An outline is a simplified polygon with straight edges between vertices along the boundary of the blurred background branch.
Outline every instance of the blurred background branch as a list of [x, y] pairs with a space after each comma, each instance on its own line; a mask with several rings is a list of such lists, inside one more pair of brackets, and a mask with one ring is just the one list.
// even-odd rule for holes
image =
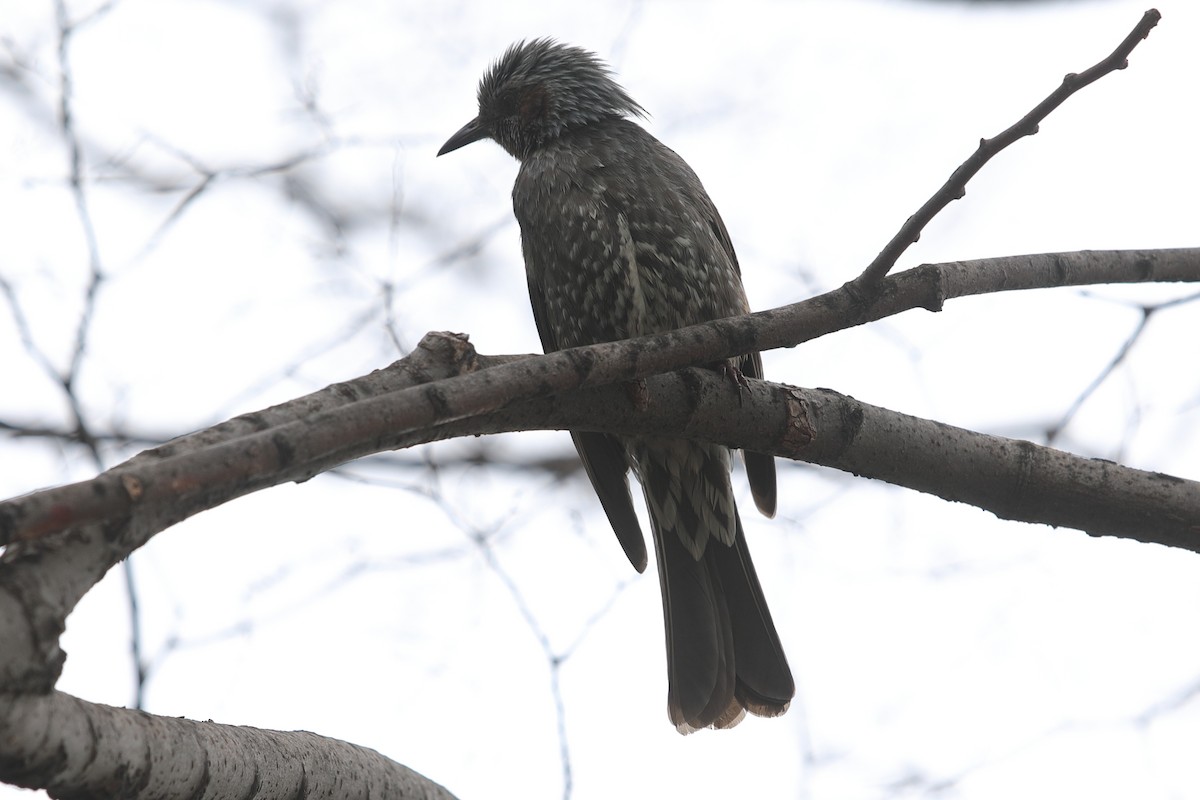
[[[930, 3], [847, 0], [785, 4], [364, 4], [57, 2], [11, 4], [0, 17], [0, 229], [0, 496], [83, 480], [150, 444], [368, 372], [409, 352], [426, 330], [466, 330], [495, 353], [537, 350], [507, 195], [515, 167], [497, 147], [442, 165], [435, 149], [471, 111], [477, 74], [514, 39], [550, 34], [610, 56], [626, 86], [652, 111], [651, 131], [687, 158], [721, 207], [740, 254], [752, 306], [765, 309], [833, 289], [857, 274], [982, 133], [1006, 126], [1054, 81], [1108, 49], [1146, 10], [1133, 2]], [[780, 518], [746, 523], [799, 683], [799, 696], [787, 718], [680, 743], [661, 720], [661, 632], [654, 581], [633, 576], [571, 461], [566, 436], [534, 433], [450, 442], [353, 463], [300, 486], [282, 486], [192, 518], [136, 553], [136, 572], [103, 580], [69, 618], [61, 689], [89, 700], [261, 728], [315, 730], [378, 749], [468, 797], [518, 785], [526, 796], [609, 797], [629, 791], [810, 797], [1023, 794], [1162, 797], [1186, 795], [1200, 780], [1190, 746], [1200, 728], [1200, 643], [1184, 635], [1200, 593], [1200, 564], [1188, 553], [1000, 522], [983, 513], [805, 466], [782, 470]], [[1200, 379], [1187, 357], [1198, 333], [1194, 287], [1109, 286], [964, 299], [936, 315], [904, 315], [768, 355], [767, 375], [790, 384], [827, 387], [897, 411], [1195, 479]], [[1131, 70], [1080, 93], [937, 218], [905, 257], [908, 266], [1007, 254], [1195, 247], [1197, 153], [1191, 116], [1200, 8], [1175, 0]]]

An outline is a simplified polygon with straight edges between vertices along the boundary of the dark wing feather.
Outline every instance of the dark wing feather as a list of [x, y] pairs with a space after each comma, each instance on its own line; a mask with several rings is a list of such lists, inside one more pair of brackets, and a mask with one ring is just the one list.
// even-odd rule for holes
[[[748, 480], [756, 506], [766, 517], [775, 517], [777, 502], [776, 474], [773, 456], [748, 451], [743, 453]], [[707, 207], [710, 225], [718, 241], [728, 257], [736, 273], [741, 276], [740, 267], [729, 233], [715, 207], [709, 200]], [[740, 368], [745, 376], [758, 379], [764, 379], [763, 369], [760, 355], [756, 352], [745, 355]]]
[[599, 433], [572, 431], [571, 435], [584, 467], [618, 539], [630, 562], [640, 574], [647, 567], [647, 553], [644, 538], [632, 502], [627, 476], [628, 466], [624, 448], [614, 436]]
[[[769, 455], [745, 451], [743, 455], [749, 484], [755, 504], [761, 513], [770, 518], [775, 516], [777, 498], [776, 475], [774, 458]], [[763, 379], [763, 369], [760, 355], [756, 352], [748, 355], [743, 362], [742, 369], [744, 376]]]
[[[628, 465], [624, 448], [615, 437], [603, 433], [572, 431], [571, 436], [586, 472], [616, 535], [629, 561], [640, 574], [647, 567], [647, 554], [645, 542], [632, 502], [627, 475]], [[544, 306], [544, 291], [530, 279], [529, 294], [536, 326], [545, 352], [554, 352], [560, 348], [548, 324]]]

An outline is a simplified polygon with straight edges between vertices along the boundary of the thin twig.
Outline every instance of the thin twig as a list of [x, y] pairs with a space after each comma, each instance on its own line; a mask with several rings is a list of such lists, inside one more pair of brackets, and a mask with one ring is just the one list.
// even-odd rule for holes
[[967, 182], [994, 156], [1019, 139], [1037, 133], [1041, 121], [1076, 92], [1111, 72], [1123, 69], [1128, 65], [1128, 56], [1159, 22], [1161, 15], [1157, 9], [1149, 9], [1132, 31], [1110, 55], [1082, 73], [1071, 73], [1065, 76], [1060, 86], [1015, 124], [991, 139], [982, 138], [975, 152], [957, 168], [947, 181], [916, 213], [909, 217], [894, 236], [859, 277], [850, 282], [851, 288], [866, 298], [874, 297], [878, 293], [881, 281], [890, 271], [907, 248], [918, 240], [924, 227], [951, 202], [965, 196]]
[[[87, 179], [83, 148], [75, 127], [73, 102], [74, 98], [74, 75], [70, 61], [70, 49], [74, 36], [81, 27], [105, 16], [114, 6], [113, 2], [105, 3], [87, 16], [72, 22], [65, 0], [57, 0], [55, 7], [59, 33], [57, 55], [60, 74], [60, 94], [59, 121], [69, 156], [69, 185], [86, 245], [88, 260], [88, 281], [84, 293], [83, 307], [76, 327], [74, 344], [68, 367], [58, 378], [75, 422], [77, 439], [84, 444], [99, 471], [105, 468], [104, 459], [76, 391], [77, 379], [82, 369], [97, 308], [100, 290], [106, 278], [86, 187]], [[131, 561], [127, 559], [122, 565], [131, 628], [130, 647], [135, 675], [134, 708], [143, 709], [147, 678], [137, 588]]]
[[1058, 422], [1048, 427], [1045, 433], [1045, 444], [1053, 445], [1078, 412], [1091, 397], [1115, 372], [1125, 361], [1133, 348], [1147, 330], [1150, 320], [1157, 312], [1183, 304], [1200, 301], [1200, 293], [1177, 298], [1153, 305], [1141, 305], [1138, 309], [1141, 315], [1138, 323], [1109, 362], [1074, 401]]

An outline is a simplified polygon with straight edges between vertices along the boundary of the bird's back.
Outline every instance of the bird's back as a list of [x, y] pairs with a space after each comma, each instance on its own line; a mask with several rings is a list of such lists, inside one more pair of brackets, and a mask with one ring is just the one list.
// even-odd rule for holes
[[694, 172], [680, 157], [632, 121], [614, 117], [566, 133], [524, 160], [513, 191], [514, 208], [520, 227], [530, 289], [543, 299], [545, 319], [538, 324], [547, 351], [656, 333], [749, 311], [735, 255], [721, 217]]

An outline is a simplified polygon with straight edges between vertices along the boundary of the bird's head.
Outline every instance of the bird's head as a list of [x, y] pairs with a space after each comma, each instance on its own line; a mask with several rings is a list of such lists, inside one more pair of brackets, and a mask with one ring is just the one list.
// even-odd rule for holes
[[645, 116], [645, 112], [612, 77], [611, 69], [594, 54], [581, 48], [561, 44], [551, 39], [542, 38], [514, 44], [494, 63], [481, 79], [478, 90], [479, 115], [453, 135], [438, 152], [439, 156], [484, 138], [491, 138], [518, 159], [523, 159], [567, 130], [606, 118], [630, 115]]

